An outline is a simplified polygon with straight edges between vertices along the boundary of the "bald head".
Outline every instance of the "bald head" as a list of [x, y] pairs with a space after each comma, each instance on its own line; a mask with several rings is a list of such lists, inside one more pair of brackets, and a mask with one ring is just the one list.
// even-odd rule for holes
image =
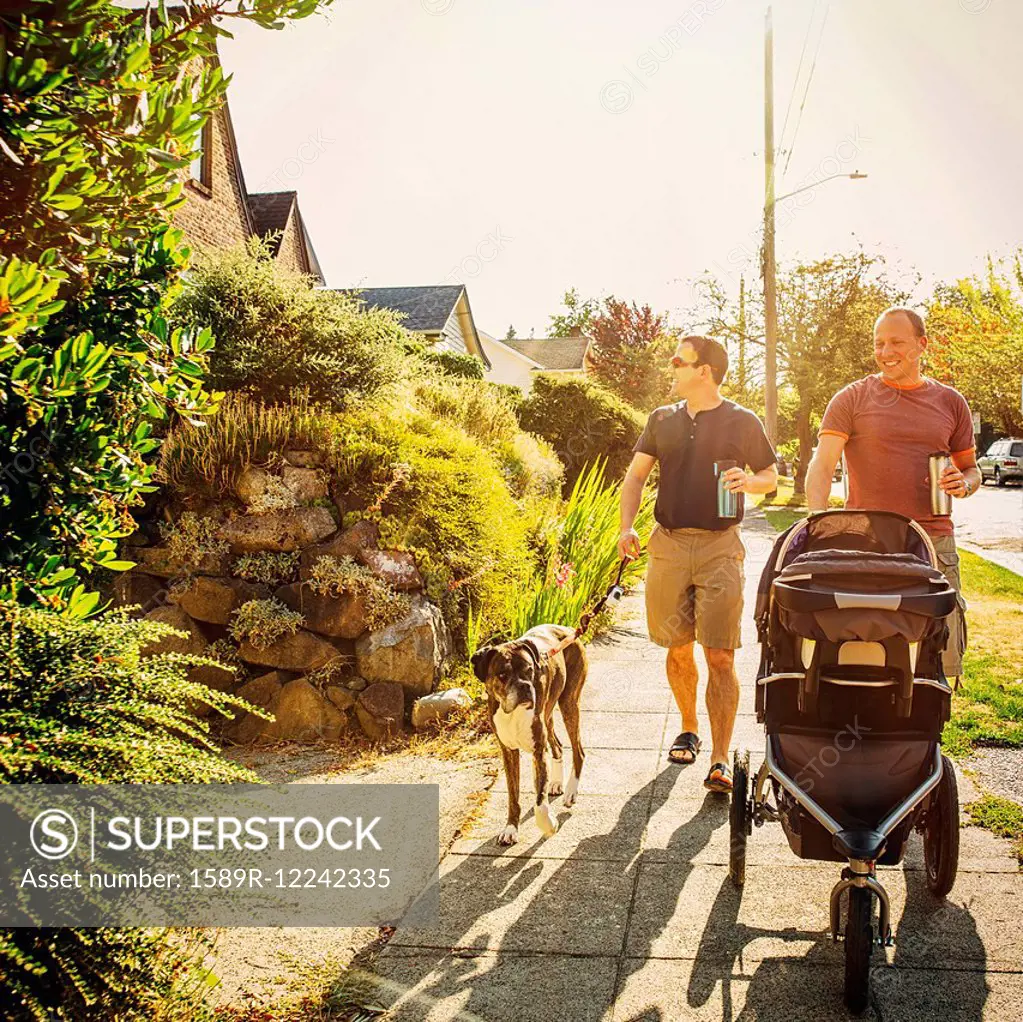
[[923, 318], [914, 310], [904, 307], [892, 307], [883, 311], [876, 321], [874, 331], [874, 357], [884, 380], [892, 385], [902, 387], [913, 386], [920, 382], [920, 362], [927, 345], [926, 329]]

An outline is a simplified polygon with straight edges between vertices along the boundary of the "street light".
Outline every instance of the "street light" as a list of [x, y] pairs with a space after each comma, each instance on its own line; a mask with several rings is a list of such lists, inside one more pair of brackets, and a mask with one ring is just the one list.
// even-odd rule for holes
[[764, 213], [764, 259], [763, 263], [765, 316], [765, 425], [768, 436], [773, 445], [777, 440], [777, 314], [775, 234], [775, 208], [779, 202], [838, 178], [847, 178], [853, 180], [865, 179], [868, 175], [858, 171], [833, 174], [777, 197], [774, 192], [773, 127], [773, 110], [766, 117], [766, 130], [769, 148], [766, 169], [766, 191]]

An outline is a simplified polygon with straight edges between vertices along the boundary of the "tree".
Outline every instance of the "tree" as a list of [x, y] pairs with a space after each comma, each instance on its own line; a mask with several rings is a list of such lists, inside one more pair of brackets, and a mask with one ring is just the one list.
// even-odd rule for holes
[[555, 314], [550, 317], [549, 336], [556, 337], [578, 336], [588, 334], [591, 322], [600, 310], [600, 299], [582, 299], [576, 288], [570, 288], [564, 293], [563, 302], [566, 312], [562, 314]]
[[940, 381], [956, 386], [967, 397], [972, 409], [1005, 434], [1016, 436], [1023, 434], [1023, 415], [1020, 408], [1020, 388], [1023, 375], [1023, 271], [1020, 253], [1008, 265], [990, 262], [985, 276], [961, 280], [953, 285], [939, 285], [928, 306], [928, 331], [930, 343], [927, 353], [928, 370]]
[[878, 314], [888, 305], [904, 303], [909, 297], [887, 278], [883, 259], [860, 251], [850, 255], [837, 255], [811, 262], [798, 264], [779, 275], [778, 288], [779, 319], [779, 356], [784, 382], [794, 393], [795, 432], [798, 443], [798, 467], [794, 480], [794, 493], [805, 493], [805, 476], [814, 444], [814, 417], [821, 415], [832, 395], [844, 385], [874, 370], [871, 329]]
[[677, 342], [677, 332], [670, 328], [663, 316], [654, 314], [649, 305], [640, 306], [610, 297], [604, 301], [601, 311], [591, 319], [588, 331], [590, 342], [587, 352], [587, 368], [596, 379], [614, 393], [637, 408], [647, 410], [667, 401], [671, 385], [670, 357]]
[[184, 269], [189, 253], [180, 233], [170, 227], [168, 211], [181, 199], [181, 176], [191, 161], [205, 123], [222, 98], [226, 83], [213, 56], [220, 28], [216, 16], [241, 17], [271, 28], [313, 12], [317, 0], [223, 0], [182, 8], [171, 17], [162, 4], [129, 10], [105, 0], [66, 0], [62, 3], [37, 3], [0, 15], [4, 71], [0, 85], [0, 484], [0, 510], [6, 542], [0, 558], [0, 593], [88, 611], [97, 600], [76, 585], [98, 567], [117, 568], [116, 540], [135, 528], [129, 509], [149, 487], [158, 420], [180, 415], [196, 419], [214, 410], [215, 402], [201, 385], [211, 338], [204, 330], [172, 330], [163, 316], [160, 302]]
[[507, 342], [511, 341], [515, 339], [517, 335], [513, 325], [510, 324], [504, 339]]

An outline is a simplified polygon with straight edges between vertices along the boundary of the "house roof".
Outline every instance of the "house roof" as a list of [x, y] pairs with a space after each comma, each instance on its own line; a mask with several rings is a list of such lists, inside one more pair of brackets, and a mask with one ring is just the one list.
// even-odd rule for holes
[[530, 368], [534, 369], [543, 370], [543, 366], [527, 355], [513, 347], [506, 340], [496, 338], [481, 330], [478, 332], [481, 339], [487, 345], [491, 345], [503, 349], [515, 357], [528, 364]]
[[272, 253], [276, 255], [280, 245], [282, 234], [286, 227], [297, 197], [296, 191], [249, 193], [248, 200], [256, 233], [262, 237], [275, 232], [278, 236], [271, 241]]
[[584, 355], [589, 342], [588, 338], [581, 336], [534, 339], [521, 339], [517, 338], [503, 342], [547, 370], [582, 370], [584, 366]]
[[426, 333], [438, 333], [442, 331], [464, 290], [463, 285], [438, 285], [430, 286], [363, 288], [359, 297], [369, 306], [388, 308], [405, 314], [406, 318], [403, 324], [408, 330]]

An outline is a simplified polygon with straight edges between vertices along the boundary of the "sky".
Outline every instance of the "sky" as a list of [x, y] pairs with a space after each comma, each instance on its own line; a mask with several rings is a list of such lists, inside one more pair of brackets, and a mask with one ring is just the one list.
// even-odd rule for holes
[[[329, 286], [397, 286], [464, 282], [478, 327], [500, 338], [512, 323], [520, 337], [544, 335], [567, 287], [591, 297], [612, 293], [686, 320], [694, 277], [711, 270], [734, 290], [741, 274], [757, 277], [764, 184], [764, 12], [762, 0], [514, 0], [340, 0], [329, 11], [276, 32], [229, 24], [236, 37], [221, 42], [222, 63], [233, 76], [229, 99], [249, 191], [294, 189]], [[865, 172], [867, 180], [834, 179], [778, 206], [777, 248], [779, 263], [853, 249], [858, 243], [885, 256], [907, 283], [917, 271], [927, 286], [982, 271], [988, 254], [1005, 257], [1023, 243], [1023, 59], [1023, 3], [1010, 0], [774, 0], [775, 100], [780, 195], [834, 173]], [[816, 61], [798, 128], [797, 115], [814, 53]]]

